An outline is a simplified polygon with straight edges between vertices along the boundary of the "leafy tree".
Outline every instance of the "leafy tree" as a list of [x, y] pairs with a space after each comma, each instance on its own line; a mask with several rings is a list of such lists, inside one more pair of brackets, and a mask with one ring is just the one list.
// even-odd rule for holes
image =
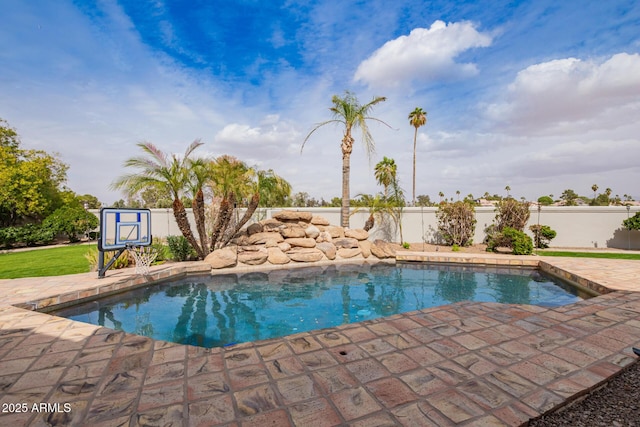
[[75, 198], [81, 206], [85, 207], [85, 204], [87, 209], [99, 209], [102, 207], [102, 203], [98, 200], [98, 198], [94, 196], [89, 194], [79, 196], [75, 196]]
[[142, 201], [142, 207], [151, 209], [156, 208], [167, 208], [171, 207], [172, 203], [171, 195], [166, 191], [160, 188], [152, 187], [148, 187], [141, 191], [139, 195]]
[[63, 206], [55, 211], [42, 222], [42, 227], [53, 231], [57, 234], [65, 234], [71, 242], [75, 242], [79, 240], [79, 236], [99, 226], [99, 221], [97, 217], [80, 206]]
[[416, 148], [417, 136], [418, 128], [426, 124], [427, 120], [427, 112], [420, 108], [421, 107], [417, 107], [409, 114], [408, 118], [411, 126], [413, 126], [415, 130], [414, 132], [413, 151], [413, 165], [412, 198], [412, 205], [415, 205], [416, 201]]
[[578, 198], [578, 194], [574, 192], [574, 191], [570, 189], [566, 189], [562, 194], [560, 197], [561, 201], [562, 199], [565, 206], [575, 206], [577, 205], [576, 201]]
[[547, 196], [542, 196], [537, 199], [537, 200], [540, 205], [547, 206], [553, 204], [553, 200], [551, 197]]
[[289, 182], [279, 176], [271, 169], [264, 171], [261, 170], [257, 172], [258, 185], [258, 189], [260, 196], [260, 206], [267, 207], [283, 207], [288, 206], [292, 188]]
[[430, 196], [428, 195], [418, 195], [417, 198], [417, 205], [420, 206], [429, 207], [427, 206], [432, 206], [433, 204], [430, 199]]
[[389, 187], [393, 185], [396, 181], [397, 170], [397, 166], [394, 159], [388, 158], [385, 156], [382, 161], [378, 162], [375, 167], [374, 170], [375, 177], [378, 183], [383, 186], [384, 190], [384, 198], [388, 197], [389, 191]]
[[605, 194], [607, 193], [600, 193], [602, 194], [598, 194], [593, 200], [592, 199], [590, 205], [593, 206], [609, 206], [611, 202], [610, 198]]
[[9, 127], [4, 120], [0, 120], [0, 226], [9, 226], [31, 221], [40, 221], [63, 204], [62, 187], [67, 178], [66, 173], [69, 167], [56, 157], [40, 150], [25, 150], [20, 148], [20, 140], [15, 130]]
[[334, 95], [332, 99], [333, 107], [330, 108], [333, 118], [327, 121], [322, 122], [316, 125], [306, 137], [303, 142], [301, 150], [313, 133], [323, 126], [331, 123], [344, 125], [344, 135], [341, 143], [342, 157], [342, 194], [341, 217], [341, 224], [344, 228], [349, 226], [350, 187], [349, 183], [350, 175], [350, 160], [355, 140], [352, 135], [354, 126], [360, 129], [365, 147], [369, 156], [374, 150], [374, 142], [367, 125], [367, 121], [373, 120], [384, 124], [389, 127], [384, 121], [370, 116], [371, 111], [375, 105], [386, 100], [386, 97], [375, 97], [367, 104], [361, 105], [354, 93], [346, 91], [344, 97]]

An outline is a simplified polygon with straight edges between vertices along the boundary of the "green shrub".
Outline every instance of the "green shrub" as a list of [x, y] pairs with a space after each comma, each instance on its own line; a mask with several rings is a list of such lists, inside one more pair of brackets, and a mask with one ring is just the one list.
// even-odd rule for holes
[[460, 247], [456, 244], [455, 243], [452, 247], [452, 251], [455, 252], [456, 252], [460, 251]]
[[187, 240], [184, 236], [180, 235], [181, 236], [167, 236], [167, 242], [170, 255], [172, 260], [179, 261], [185, 261], [190, 259], [195, 256], [195, 252]]
[[405, 249], [409, 249], [410, 247], [410, 243], [406, 242], [405, 241], [402, 245], [403, 248]]
[[0, 229], [0, 247], [7, 247], [9, 248], [18, 245], [34, 246], [39, 244], [44, 245], [51, 243], [54, 239], [56, 233], [52, 230], [39, 224], [27, 224], [20, 227], [8, 227]]
[[18, 227], [7, 227], [3, 228], [0, 228], [0, 247], [5, 247], [9, 248], [14, 246], [18, 240], [17, 241], [18, 231]]
[[436, 216], [438, 220], [438, 230], [447, 245], [467, 246], [471, 244], [475, 230], [475, 225], [477, 221], [475, 218], [475, 211], [473, 205], [465, 201], [457, 201], [452, 203], [446, 202], [442, 202], [439, 206]]
[[153, 248], [157, 255], [155, 259], [154, 264], [161, 263], [159, 262], [166, 261], [169, 257], [169, 249], [160, 238], [153, 238], [151, 247]]
[[506, 247], [511, 248], [513, 255], [530, 255], [533, 251], [533, 241], [527, 234], [523, 232], [510, 227], [505, 227], [501, 232], [495, 233], [492, 235], [487, 244], [487, 251], [493, 251], [499, 247]]
[[538, 224], [528, 227], [532, 232], [534, 236], [535, 247], [540, 248], [548, 248], [551, 240], [556, 237], [557, 233], [547, 225], [536, 225]]
[[78, 236], [96, 228], [99, 224], [98, 217], [79, 206], [65, 206], [55, 211], [43, 221], [42, 226], [53, 231], [56, 235], [60, 233], [66, 235], [71, 242], [75, 242], [79, 240]]
[[624, 220], [623, 225], [626, 229], [631, 230], [640, 230], [640, 211], [634, 215], [634, 216]]

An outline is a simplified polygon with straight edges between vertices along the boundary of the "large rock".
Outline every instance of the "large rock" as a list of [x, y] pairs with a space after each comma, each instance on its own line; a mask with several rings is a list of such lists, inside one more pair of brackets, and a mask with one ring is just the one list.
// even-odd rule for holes
[[361, 250], [358, 248], [341, 248], [337, 250], [337, 255], [341, 258], [352, 258], [356, 256], [361, 254]]
[[332, 237], [331, 236], [328, 232], [322, 230], [316, 238], [316, 242], [320, 243], [323, 242], [330, 242], [332, 241]]
[[252, 265], [258, 265], [262, 264], [266, 262], [268, 257], [268, 253], [266, 248], [261, 247], [256, 250], [253, 248], [238, 253], [238, 261], [245, 264]]
[[320, 230], [314, 225], [309, 225], [309, 226], [304, 229], [304, 230], [306, 237], [310, 238], [315, 239], [319, 236], [320, 232]]
[[289, 263], [290, 259], [280, 248], [276, 247], [271, 247], [267, 249], [268, 255], [267, 261], [272, 264], [280, 265]]
[[310, 222], [312, 223], [310, 224], [317, 225], [326, 226], [330, 225], [330, 222], [326, 219], [324, 217], [318, 216], [313, 216]]
[[283, 241], [283, 242], [278, 243], [277, 246], [284, 252], [286, 252], [290, 250], [291, 249], [291, 245], [290, 244]]
[[247, 228], [247, 233], [249, 236], [253, 235], [257, 233], [263, 232], [263, 225], [259, 223], [252, 223], [254, 224], [250, 224]]
[[284, 224], [284, 223], [272, 218], [268, 219], [266, 219], [259, 222], [263, 227], [263, 231], [278, 231]]
[[316, 245], [317, 249], [321, 250], [328, 259], [331, 260], [335, 259], [337, 251], [336, 247], [333, 243], [329, 242], [321, 242]]
[[287, 238], [289, 239], [285, 239], [285, 242], [290, 244], [292, 247], [313, 248], [317, 245], [315, 239], [307, 238]]
[[344, 230], [342, 227], [338, 226], [330, 226], [332, 225], [324, 227], [324, 231], [328, 232], [331, 236], [333, 238], [340, 238], [344, 237]]
[[213, 251], [203, 260], [207, 263], [214, 269], [217, 269], [231, 267], [237, 265], [237, 248], [234, 246], [229, 246]]
[[272, 217], [280, 221], [302, 221], [308, 223], [310, 222], [313, 216], [310, 212], [303, 212], [297, 211], [286, 210], [279, 212]]
[[360, 241], [368, 239], [369, 235], [369, 234], [366, 230], [362, 229], [347, 229], [344, 231], [345, 237], [354, 238]]
[[371, 247], [372, 245], [370, 241], [366, 240], [358, 241], [358, 245], [364, 258], [368, 258], [371, 254]]
[[259, 244], [264, 244], [270, 239], [275, 239], [276, 242], [282, 242], [284, 239], [279, 232], [271, 231], [273, 232], [262, 232], [249, 236], [248, 241], [250, 245]]
[[323, 257], [323, 252], [316, 248], [294, 248], [286, 253], [289, 258], [293, 261], [300, 262], [315, 262], [321, 260]]
[[306, 237], [305, 229], [297, 224], [287, 224], [282, 226], [279, 231], [281, 235], [285, 238], [302, 238]]
[[378, 239], [373, 242], [371, 246], [371, 253], [378, 258], [391, 258], [395, 257], [395, 249], [390, 245], [392, 244], [382, 240]]
[[333, 239], [332, 242], [337, 248], [358, 248], [358, 240], [353, 238], [345, 238], [347, 237], [343, 238]]

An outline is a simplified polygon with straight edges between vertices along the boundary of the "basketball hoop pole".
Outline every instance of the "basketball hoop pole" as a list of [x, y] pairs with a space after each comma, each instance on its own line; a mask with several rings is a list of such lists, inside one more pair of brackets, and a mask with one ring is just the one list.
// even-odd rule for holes
[[128, 249], [128, 247], [124, 247], [119, 249], [118, 250], [112, 259], [108, 262], [106, 266], [100, 267], [100, 264], [104, 265], [104, 252], [100, 251], [99, 252], [99, 261], [98, 278], [104, 278], [105, 276], [106, 271], [111, 267], [124, 251]]

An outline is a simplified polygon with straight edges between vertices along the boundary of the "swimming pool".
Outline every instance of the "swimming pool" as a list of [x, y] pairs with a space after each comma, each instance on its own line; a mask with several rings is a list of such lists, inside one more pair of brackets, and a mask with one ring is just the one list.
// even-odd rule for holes
[[56, 311], [51, 314], [162, 340], [205, 347], [216, 347], [283, 336], [295, 333], [373, 319], [390, 315], [463, 301], [475, 301], [554, 306], [569, 304], [584, 299], [575, 288], [565, 285], [534, 269], [486, 269], [445, 265], [411, 264], [381, 264], [347, 265], [276, 270], [266, 273], [231, 274], [190, 277], [177, 281], [153, 285]]

